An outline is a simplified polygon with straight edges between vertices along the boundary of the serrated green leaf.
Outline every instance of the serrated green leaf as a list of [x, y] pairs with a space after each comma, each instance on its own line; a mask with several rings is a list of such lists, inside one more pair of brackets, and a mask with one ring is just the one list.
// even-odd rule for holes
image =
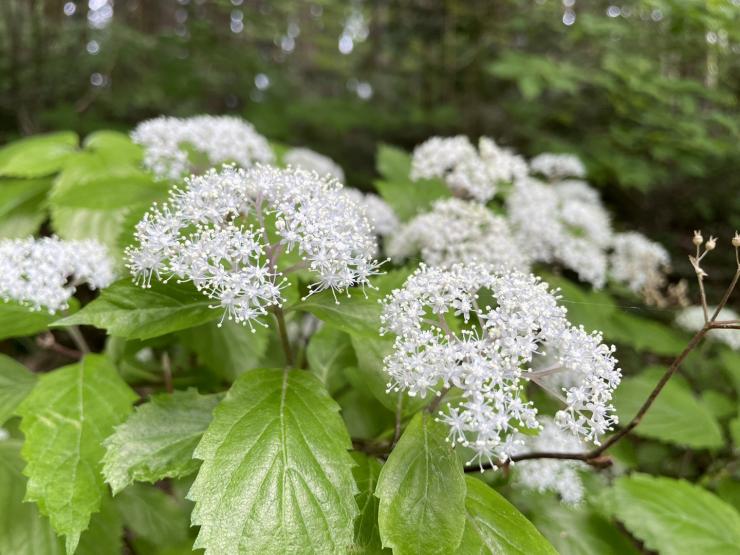
[[216, 395], [200, 395], [195, 390], [153, 395], [149, 402], [136, 407], [135, 412], [104, 441], [106, 451], [103, 460], [103, 473], [105, 480], [112, 488], [114, 495], [134, 481], [155, 482], [167, 477], [174, 478], [186, 476], [198, 470], [199, 463], [192, 458], [193, 451], [210, 423], [212, 412], [220, 397]]
[[[0, 339], [5, 339], [11, 337], [20, 337], [35, 334], [46, 329], [55, 321], [59, 319], [59, 314], [51, 314], [45, 310], [33, 311], [28, 307], [13, 301], [4, 301], [0, 298]], [[80, 306], [76, 299], [70, 299], [67, 312], [74, 312]]]
[[502, 496], [479, 479], [466, 476], [467, 493], [465, 503], [465, 525], [463, 537], [457, 552], [467, 554], [528, 555], [544, 554], [554, 555], [558, 553], [530, 521]]
[[141, 484], [134, 484], [121, 492], [115, 499], [116, 506], [127, 528], [137, 537], [142, 538], [155, 545], [168, 546], [176, 545], [183, 542], [187, 539], [189, 524], [188, 514], [183, 506], [170, 496], [161, 490], [154, 487]]
[[537, 528], [552, 544], [560, 555], [635, 555], [639, 553], [632, 544], [628, 537], [611, 522], [585, 503], [575, 506], [566, 505], [553, 496], [527, 492], [528, 498], [536, 500], [529, 512], [532, 522]]
[[55, 173], [61, 169], [66, 159], [76, 149], [78, 142], [78, 136], [72, 132], [61, 132], [43, 135], [39, 135], [11, 143], [0, 149], [0, 176], [30, 178], [47, 176]]
[[352, 471], [359, 490], [356, 499], [360, 513], [355, 522], [355, 538], [352, 553], [379, 553], [383, 551], [378, 528], [378, 511], [379, 499], [373, 495], [382, 466], [378, 460], [358, 452], [352, 452], [356, 465]]
[[[710, 411], [694, 397], [689, 388], [674, 376], [666, 385], [639, 425], [632, 431], [636, 435], [697, 449], [721, 447], [724, 442], [719, 424]], [[614, 401], [620, 421], [627, 422], [633, 417], [650, 394], [664, 372], [663, 368], [649, 368], [639, 376], [624, 379], [615, 392]]]
[[193, 350], [197, 355], [200, 362], [228, 381], [233, 381], [238, 375], [259, 365], [267, 350], [269, 342], [270, 329], [259, 326], [255, 326], [253, 333], [248, 327], [226, 320], [220, 328], [216, 322], [210, 322], [201, 326], [188, 329], [181, 332], [185, 346]]
[[102, 442], [129, 413], [136, 395], [121, 379], [108, 359], [99, 355], [88, 355], [78, 363], [61, 368], [40, 377], [32, 392], [16, 410], [22, 418], [21, 429], [26, 438], [21, 454], [27, 463], [23, 473], [29, 478], [26, 499], [37, 503], [41, 512], [49, 517], [55, 530], [66, 537], [67, 553], [75, 552], [81, 532], [88, 527], [91, 514], [98, 511], [106, 490], [101, 472], [104, 450]]
[[0, 179], [0, 238], [22, 238], [36, 233], [47, 216], [45, 208], [46, 196], [51, 184], [51, 180], [43, 178], [39, 179]]
[[75, 555], [120, 555], [123, 551], [123, 522], [110, 496], [109, 492], [105, 491], [102, 499], [100, 511], [92, 515], [89, 526], [81, 535]]
[[619, 478], [606, 493], [606, 506], [625, 526], [634, 536], [643, 541], [646, 547], [663, 555], [695, 555], [699, 553], [717, 555], [735, 555], [740, 541], [740, 514], [731, 506], [701, 487], [681, 480], [637, 474]]
[[37, 376], [24, 366], [8, 356], [0, 354], [0, 426], [6, 422], [14, 413], [16, 408], [28, 395], [35, 385]]
[[375, 494], [380, 500], [378, 521], [383, 546], [393, 549], [395, 555], [416, 554], [423, 555], [454, 553], [462, 540], [465, 523], [465, 508], [466, 486], [462, 465], [447, 440], [447, 429], [430, 415], [419, 413], [410, 422], [381, 471]]
[[315, 377], [303, 370], [287, 371], [258, 369], [245, 373], [236, 380], [224, 399], [215, 409], [213, 420], [193, 455], [203, 462], [188, 497], [196, 502], [192, 515], [192, 523], [201, 527], [195, 546], [205, 549], [207, 555], [229, 553], [268, 553], [285, 554], [308, 553], [346, 553], [353, 540], [354, 531], [353, 522], [358, 510], [354, 498], [356, 487], [350, 470], [354, 463], [348, 452], [351, 443], [335, 404]]
[[55, 328], [73, 325], [90, 325], [107, 330], [110, 335], [134, 339], [147, 339], [203, 324], [221, 317], [222, 311], [209, 308], [211, 301], [188, 284], [182, 284], [154, 282], [151, 288], [144, 289], [134, 284], [128, 277], [101, 291], [100, 296], [75, 314], [54, 323]]
[[125, 230], [126, 215], [129, 209], [107, 210], [100, 210], [55, 206], [50, 206], [51, 226], [56, 235], [65, 240], [75, 240], [94, 239], [109, 248], [114, 256], [119, 247], [119, 241]]
[[330, 394], [338, 390], [347, 381], [344, 372], [348, 367], [357, 365], [350, 338], [347, 334], [331, 326], [324, 326], [310, 338], [306, 351], [306, 355], [310, 370], [321, 382], [326, 387]]

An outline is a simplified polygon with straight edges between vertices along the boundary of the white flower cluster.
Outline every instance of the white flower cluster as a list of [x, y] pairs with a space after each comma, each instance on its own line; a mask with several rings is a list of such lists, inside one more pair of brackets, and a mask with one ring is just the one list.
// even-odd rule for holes
[[[702, 306], [692, 306], [681, 311], [676, 318], [676, 323], [682, 328], [691, 332], [695, 332], [701, 329], [704, 325], [704, 314]], [[708, 338], [724, 343], [734, 350], [740, 350], [740, 334], [737, 330], [727, 329], [712, 329], [707, 335]], [[716, 320], [736, 320], [740, 319], [740, 315], [731, 309], [724, 307]], [[710, 316], [714, 313], [717, 307], [708, 307], [708, 311]]]
[[586, 176], [586, 171], [584, 165], [577, 156], [569, 154], [563, 154], [543, 153], [533, 158], [530, 163], [531, 172], [540, 174], [550, 180], [557, 180], [569, 177], [575, 177], [580, 178]]
[[377, 195], [370, 193], [365, 193], [353, 188], [346, 187], [341, 191], [345, 194], [354, 202], [363, 209], [375, 233], [380, 236], [384, 237], [389, 235], [397, 229], [400, 223], [393, 209], [382, 199]]
[[268, 163], [273, 161], [274, 155], [267, 140], [255, 130], [251, 124], [239, 118], [230, 116], [210, 116], [204, 115], [188, 118], [160, 117], [140, 123], [130, 136], [134, 142], [144, 147], [144, 165], [158, 177], [176, 180], [190, 173], [201, 162], [192, 158], [202, 156], [208, 167], [232, 162], [246, 169], [256, 163]]
[[[584, 493], [584, 487], [579, 472], [587, 470], [589, 466], [580, 461], [574, 460], [543, 459], [522, 460], [514, 465], [516, 483], [528, 489], [532, 489], [541, 492], [552, 491], [557, 493], [566, 504], [577, 504], [582, 500]], [[543, 427], [538, 436], [525, 436], [522, 439], [525, 446], [516, 453], [533, 452], [580, 453], [584, 451], [586, 447], [580, 439], [560, 429], [552, 419], [545, 417], [541, 417]]]
[[665, 281], [665, 274], [669, 269], [670, 257], [666, 249], [661, 245], [648, 239], [640, 233], [632, 232], [615, 234], [612, 244], [613, 251], [610, 257], [610, 274], [612, 278], [627, 285], [635, 293], [648, 289], [662, 286]]
[[345, 182], [345, 175], [343, 169], [329, 157], [318, 153], [310, 149], [301, 147], [288, 150], [282, 158], [286, 165], [312, 172], [316, 172], [319, 176], [329, 176], [334, 178], [343, 183]]
[[[391, 332], [396, 335], [393, 352], [383, 361], [390, 377], [389, 390], [404, 390], [413, 396], [455, 387], [461, 391], [461, 400], [448, 403], [438, 418], [449, 426], [451, 441], [473, 449], [477, 461], [507, 460], [520, 442], [517, 429], [538, 429], [537, 408], [523, 396], [525, 385], [530, 381], [536, 384], [539, 376], [560, 373], [568, 374], [572, 385], [563, 388], [561, 398], [565, 405], [555, 416], [558, 427], [596, 443], [617, 422], [610, 396], [622, 378], [610, 347], [602, 343], [600, 333], [589, 334], [571, 325], [546, 284], [534, 276], [516, 272], [496, 274], [489, 265], [463, 264], [444, 269], [422, 266], [399, 288], [385, 298], [381, 333]], [[555, 364], [534, 370], [544, 358]]]
[[36, 311], [44, 309], [51, 313], [68, 308], [68, 300], [74, 293], [78, 285], [87, 284], [91, 289], [104, 288], [115, 279], [114, 264], [104, 246], [92, 240], [66, 241], [53, 237], [47, 237], [36, 239], [30, 237], [23, 239], [8, 239], [0, 241], [0, 297], [5, 301], [16, 301]]
[[529, 270], [529, 260], [515, 240], [505, 218], [495, 215], [483, 205], [476, 202], [453, 198], [436, 200], [430, 212], [419, 215], [400, 228], [398, 232], [391, 236], [386, 244], [386, 252], [392, 259], [403, 259], [420, 252], [422, 260], [429, 265], [447, 267], [460, 262], [479, 262], [489, 264], [498, 270], [506, 269]]
[[607, 274], [607, 250], [612, 240], [612, 230], [609, 215], [602, 205], [597, 193], [584, 182], [576, 181], [564, 181], [555, 185], [548, 185], [531, 177], [517, 182], [507, 200], [507, 208], [509, 220], [519, 241], [534, 260], [545, 262], [557, 262], [577, 273], [580, 279], [597, 287], [603, 287]]
[[527, 175], [527, 165], [523, 158], [506, 149], [498, 147], [493, 140], [485, 137], [480, 140], [479, 152], [466, 136], [454, 137], [433, 137], [414, 148], [410, 178], [414, 180], [437, 178], [442, 179], [455, 194], [474, 199], [480, 202], [487, 202], [496, 194], [497, 186], [500, 182], [512, 182]]
[[367, 284], [370, 276], [376, 273], [377, 263], [371, 258], [376, 245], [370, 226], [358, 207], [341, 191], [342, 187], [337, 181], [298, 169], [281, 169], [258, 165], [249, 170], [228, 167], [188, 178], [184, 189], [173, 189], [167, 203], [160, 207], [155, 206], [138, 224], [135, 235], [139, 246], [127, 248], [129, 267], [139, 283], [148, 286], [153, 275], [164, 282], [174, 276], [180, 281], [192, 281], [196, 288], [208, 297], [215, 300], [228, 318], [250, 326], [272, 306], [280, 306], [284, 300], [280, 291], [284, 282], [277, 268], [279, 256], [296, 251], [302, 260], [296, 265], [317, 274], [317, 281], [310, 286], [310, 293], [326, 289], [342, 291], [354, 284]]

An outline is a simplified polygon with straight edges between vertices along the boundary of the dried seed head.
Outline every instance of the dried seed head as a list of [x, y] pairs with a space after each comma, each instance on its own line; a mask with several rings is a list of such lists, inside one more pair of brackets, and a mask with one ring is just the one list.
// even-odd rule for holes
[[705, 249], [708, 251], [714, 250], [716, 248], [716, 244], [717, 238], [710, 236], [710, 239], [706, 242]]
[[738, 248], [740, 248], [740, 234], [736, 231], [734, 236], [732, 239], [732, 243], [733, 247]]
[[700, 246], [703, 242], [703, 237], [700, 231], [696, 230], [695, 229], [692, 241], [692, 243], [696, 246]]

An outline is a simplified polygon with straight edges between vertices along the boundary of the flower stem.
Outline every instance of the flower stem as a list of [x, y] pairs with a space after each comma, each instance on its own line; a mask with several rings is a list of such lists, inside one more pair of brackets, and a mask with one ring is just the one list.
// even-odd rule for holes
[[286, 324], [282, 307], [277, 306], [272, 308], [272, 311], [275, 317], [278, 326], [278, 330], [286, 361], [286, 366], [292, 367], [294, 364], [294, 359], [292, 350], [287, 332]]

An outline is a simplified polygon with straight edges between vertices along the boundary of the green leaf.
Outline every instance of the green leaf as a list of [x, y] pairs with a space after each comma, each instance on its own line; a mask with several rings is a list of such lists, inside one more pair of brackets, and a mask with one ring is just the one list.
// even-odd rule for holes
[[678, 480], [662, 477], [653, 477], [642, 474], [634, 474], [629, 477], [618, 478], [611, 489], [606, 492], [606, 505], [634, 536], [643, 541], [646, 547], [663, 555], [694, 555], [698, 554], [735, 555], [740, 544], [740, 515], [734, 508], [706, 490], [683, 480]]
[[100, 296], [77, 313], [54, 323], [55, 328], [73, 325], [90, 325], [107, 330], [110, 335], [134, 339], [148, 339], [202, 324], [222, 317], [222, 311], [209, 308], [211, 301], [188, 284], [182, 284], [154, 282], [151, 288], [143, 289], [127, 278], [115, 283], [102, 291]]
[[353, 522], [358, 510], [354, 498], [356, 488], [351, 471], [353, 462], [347, 450], [351, 447], [350, 439], [338, 414], [338, 407], [313, 375], [303, 370], [286, 371], [258, 369], [241, 375], [215, 410], [213, 420], [193, 455], [203, 462], [188, 497], [196, 502], [191, 522], [201, 528], [194, 547], [205, 548], [207, 555], [225, 553], [346, 553], [353, 540], [354, 530]]
[[129, 209], [109, 210], [98, 210], [56, 206], [51, 207], [51, 226], [54, 232], [61, 238], [67, 240], [75, 240], [94, 239], [106, 246], [115, 254], [119, 247], [119, 241], [125, 229], [126, 215]]
[[194, 449], [211, 421], [212, 412], [219, 400], [218, 395], [200, 395], [193, 389], [185, 391], [177, 391], [171, 394], [153, 395], [149, 402], [136, 407], [135, 412], [105, 440], [105, 455], [103, 459], [103, 473], [105, 480], [112, 488], [114, 495], [133, 482], [140, 481], [153, 483], [166, 477], [175, 478], [186, 476], [195, 472], [200, 464], [192, 458]]
[[47, 216], [45, 206], [47, 193], [51, 185], [50, 179], [0, 179], [0, 238], [23, 238], [36, 233]]
[[[48, 328], [50, 324], [59, 318], [59, 314], [51, 314], [45, 310], [35, 311], [24, 305], [13, 301], [9, 301], [5, 302], [0, 299], [0, 340], [12, 337], [21, 337], [35, 334]], [[74, 312], [79, 305], [76, 299], [70, 299], [68, 312]]]
[[116, 506], [127, 528], [132, 531], [135, 536], [140, 537], [155, 545], [168, 546], [176, 545], [183, 542], [187, 539], [189, 525], [188, 516], [184, 508], [174, 498], [157, 488], [140, 484], [136, 484], [123, 490], [115, 499]]
[[128, 135], [119, 132], [107, 130], [99, 130], [88, 135], [83, 141], [83, 145], [86, 150], [91, 150], [100, 153], [113, 155], [119, 162], [139, 165], [143, 157], [143, 150], [141, 146], [133, 143]]
[[384, 144], [378, 145], [377, 160], [377, 171], [386, 179], [392, 181], [410, 181], [411, 163], [411, 156], [406, 152], [399, 148]]
[[121, 379], [108, 359], [99, 355], [88, 355], [78, 363], [58, 369], [40, 377], [32, 392], [17, 409], [22, 418], [21, 429], [26, 438], [22, 451], [23, 457], [28, 463], [23, 473], [29, 478], [26, 499], [37, 503], [41, 512], [47, 516], [58, 533], [65, 535], [67, 552], [74, 553], [81, 532], [88, 527], [91, 514], [98, 511], [106, 490], [101, 472], [104, 450], [102, 442], [129, 413], [136, 395]]
[[392, 549], [395, 555], [414, 554], [446, 554], [455, 552], [462, 540], [466, 517], [465, 511], [466, 486], [462, 465], [446, 439], [447, 431], [444, 425], [435, 421], [431, 415], [419, 413], [412, 419], [381, 471], [375, 494], [380, 500], [378, 522], [383, 545]]
[[532, 522], [537, 528], [552, 544], [561, 555], [635, 555], [639, 553], [627, 537], [612, 523], [586, 504], [570, 506], [551, 495], [535, 494], [527, 491], [528, 498], [534, 497], [537, 501], [530, 512]]
[[270, 329], [259, 326], [255, 326], [253, 333], [249, 328], [231, 321], [225, 320], [220, 328], [216, 322], [210, 322], [201, 326], [184, 330], [181, 334], [185, 346], [193, 350], [203, 364], [225, 379], [231, 381], [244, 372], [256, 367], [266, 354], [269, 342]]
[[382, 466], [378, 460], [357, 452], [353, 452], [352, 456], [357, 464], [352, 471], [359, 490], [356, 499], [360, 512], [354, 524], [355, 530], [354, 548], [352, 552], [380, 553], [382, 549], [378, 525], [378, 513], [379, 499], [373, 495]]
[[[720, 426], [710, 411], [695, 398], [688, 386], [681, 382], [680, 378], [673, 375], [633, 433], [639, 436], [667, 442], [696, 449], [713, 448], [721, 447], [724, 443]], [[638, 376], [624, 379], [615, 392], [614, 403], [621, 422], [627, 422], [634, 416], [655, 387], [664, 371], [660, 367], [648, 369]]]
[[90, 526], [82, 533], [75, 555], [120, 555], [123, 551], [123, 522], [108, 492], [106, 490], [102, 499], [100, 512], [93, 514], [90, 520]]
[[78, 136], [72, 132], [61, 132], [36, 136], [14, 142], [0, 149], [0, 176], [30, 178], [47, 176], [55, 173], [61, 169], [66, 159], [76, 149], [78, 142]]
[[350, 337], [345, 333], [331, 326], [324, 326], [311, 337], [306, 350], [306, 354], [310, 369], [327, 389], [330, 394], [336, 392], [346, 381], [344, 371], [349, 367], [356, 366], [356, 360]]
[[17, 406], [26, 398], [33, 388], [36, 382], [36, 375], [34, 374], [24, 366], [8, 356], [0, 354], [0, 426], [6, 422], [14, 413]]
[[557, 555], [557, 552], [530, 521], [502, 496], [479, 479], [466, 476], [467, 494], [465, 501], [465, 524], [463, 537], [458, 552], [468, 554], [478, 553], [483, 554], [491, 553], [503, 555], [531, 555], [540, 554]]
[[728, 396], [713, 390], [704, 390], [701, 395], [701, 402], [710, 412], [716, 419], [723, 419], [732, 415], [736, 412], [738, 405]]
[[689, 336], [685, 333], [658, 322], [623, 312], [618, 311], [613, 314], [610, 324], [604, 331], [606, 337], [611, 340], [629, 345], [639, 351], [651, 352], [658, 355], [671, 356], [679, 354], [689, 341]]

